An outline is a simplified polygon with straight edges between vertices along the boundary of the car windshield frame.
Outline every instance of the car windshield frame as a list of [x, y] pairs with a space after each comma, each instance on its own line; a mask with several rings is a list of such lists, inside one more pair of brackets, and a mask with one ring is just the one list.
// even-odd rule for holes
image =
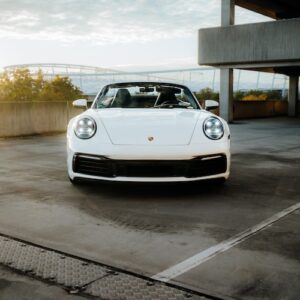
[[[162, 82], [125, 82], [123, 83], [113, 83], [103, 87], [96, 97], [91, 107], [93, 109], [106, 109], [110, 108], [135, 109], [155, 109], [159, 108], [172, 109], [196, 109], [201, 110], [202, 108], [197, 99], [188, 87], [179, 84]], [[138, 96], [148, 98], [152, 97], [152, 103], [149, 103], [149, 106], [132, 106], [132, 98]], [[123, 97], [129, 96], [130, 98], [128, 107], [120, 103], [115, 99], [120, 96]], [[131, 95], [127, 89], [138, 88], [141, 94], [135, 94]], [[173, 96], [173, 103], [169, 103], [170, 98], [166, 98], [164, 102], [160, 99], [163, 93], [165, 97]], [[145, 87], [145, 93], [152, 93], [154, 94], [145, 95], [140, 91]], [[115, 90], [114, 94], [108, 95], [108, 92], [114, 90]], [[118, 104], [113, 105], [114, 103]]]

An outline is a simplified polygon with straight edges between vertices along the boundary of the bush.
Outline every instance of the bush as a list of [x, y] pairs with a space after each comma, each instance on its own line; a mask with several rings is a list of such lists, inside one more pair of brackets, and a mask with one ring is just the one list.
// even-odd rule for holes
[[242, 100], [247, 101], [263, 101], [267, 100], [267, 95], [263, 93], [261, 94], [256, 95], [254, 94], [250, 94], [243, 97]]
[[[246, 91], [242, 90], [237, 90], [239, 91], [235, 91], [233, 97], [235, 101], [255, 101], [276, 100], [284, 100], [283, 98], [280, 90], [250, 90]], [[203, 103], [204, 101], [209, 99], [219, 101], [219, 93], [214, 91], [210, 88], [205, 88], [198, 91], [200, 92], [195, 92], [195, 95], [200, 102]]]
[[243, 100], [244, 101], [256, 101], [275, 100], [283, 100], [282, 98], [281, 91], [277, 90], [255, 90], [243, 91], [239, 90], [234, 93], [234, 100], [239, 101]]
[[83, 95], [79, 88], [74, 85], [68, 77], [63, 77], [57, 76], [50, 80], [45, 80], [42, 72], [40, 69], [35, 77], [32, 77], [28, 69], [17, 69], [11, 72], [5, 72], [0, 75], [0, 101], [63, 101], [74, 100], [83, 96]]
[[219, 94], [218, 92], [214, 92], [212, 89], [207, 87], [202, 89], [198, 92], [195, 93], [196, 98], [201, 102], [205, 101], [206, 100], [214, 100], [219, 101]]

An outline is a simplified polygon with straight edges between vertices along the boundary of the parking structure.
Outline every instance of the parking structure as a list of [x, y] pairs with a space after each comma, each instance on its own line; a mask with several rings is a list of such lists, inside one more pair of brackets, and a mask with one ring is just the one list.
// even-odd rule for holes
[[[17, 242], [48, 250], [63, 256], [76, 258], [144, 280], [183, 291], [183, 297], [202, 297], [224, 299], [300, 299], [300, 211], [299, 207], [300, 177], [300, 119], [276, 118], [238, 121], [230, 125], [232, 140], [232, 176], [225, 185], [220, 187], [208, 182], [199, 182], [191, 184], [119, 184], [89, 183], [79, 186], [71, 186], [66, 175], [65, 135], [27, 137], [1, 140], [0, 199], [0, 235], [10, 241], [0, 243], [1, 253], [6, 249], [5, 243]], [[21, 254], [16, 254], [9, 263], [2, 259], [1, 263], [14, 270], [18, 264], [12, 260], [22, 260]], [[133, 299], [132, 293], [126, 299]]]

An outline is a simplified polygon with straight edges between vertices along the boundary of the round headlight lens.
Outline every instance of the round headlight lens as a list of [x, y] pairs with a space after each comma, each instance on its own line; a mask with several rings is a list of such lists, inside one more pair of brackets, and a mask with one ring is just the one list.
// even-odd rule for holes
[[74, 130], [76, 136], [82, 139], [88, 139], [92, 137], [95, 134], [96, 130], [96, 122], [90, 117], [82, 117], [75, 123]]
[[217, 140], [223, 137], [224, 133], [224, 128], [222, 123], [218, 118], [214, 117], [210, 117], [204, 121], [203, 130], [206, 136], [211, 139], [216, 140]]

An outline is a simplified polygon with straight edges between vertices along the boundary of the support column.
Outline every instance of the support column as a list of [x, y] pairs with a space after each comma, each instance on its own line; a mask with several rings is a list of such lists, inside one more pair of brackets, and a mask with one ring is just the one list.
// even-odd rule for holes
[[290, 76], [289, 79], [288, 101], [288, 116], [293, 117], [297, 116], [297, 112], [298, 96], [298, 92], [299, 76]]
[[232, 122], [233, 118], [233, 69], [232, 69], [225, 68], [220, 70], [220, 116], [228, 122]]
[[[220, 71], [220, 116], [228, 122], [232, 122], [233, 118], [233, 69], [227, 68], [222, 68]], [[235, 10], [235, 0], [222, 0], [221, 7], [221, 26], [226, 26], [234, 24]]]
[[222, 0], [221, 5], [221, 26], [223, 26], [234, 25], [235, 19], [235, 1], [233, 0]]

